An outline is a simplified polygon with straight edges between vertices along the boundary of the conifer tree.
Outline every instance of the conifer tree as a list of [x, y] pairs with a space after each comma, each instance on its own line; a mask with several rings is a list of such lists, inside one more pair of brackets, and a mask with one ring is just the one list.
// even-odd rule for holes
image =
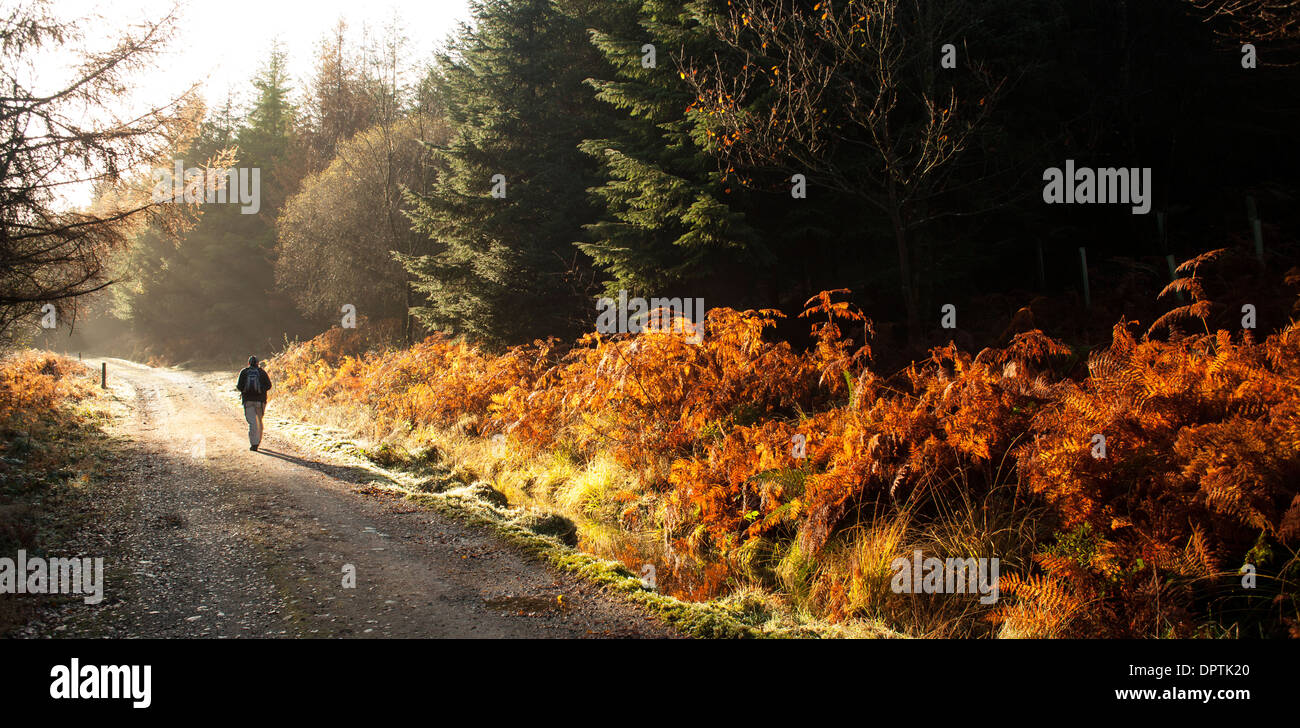
[[412, 310], [426, 327], [475, 337], [490, 344], [516, 343], [547, 335], [571, 336], [592, 325], [594, 273], [575, 243], [583, 237], [582, 226], [596, 215], [586, 191], [598, 181], [596, 163], [577, 148], [582, 140], [596, 136], [594, 129], [608, 122], [614, 111], [596, 101], [584, 79], [607, 73], [603, 58], [590, 43], [585, 30], [605, 3], [569, 0], [489, 0], [472, 4], [475, 25], [464, 27], [440, 62], [435, 81], [456, 135], [437, 155], [446, 168], [430, 193], [418, 201], [412, 216], [419, 230], [433, 238], [436, 252], [421, 256], [397, 256], [416, 279], [415, 288], [428, 302]]
[[714, 277], [727, 265], [742, 264], [752, 269], [770, 261], [770, 256], [736, 204], [742, 191], [732, 189], [714, 161], [693, 140], [694, 125], [686, 116], [695, 96], [683, 79], [679, 60], [725, 51], [713, 38], [711, 23], [725, 14], [725, 5], [712, 0], [633, 0], [635, 22], [592, 33], [592, 40], [617, 72], [610, 80], [590, 79], [598, 98], [624, 113], [612, 136], [584, 141], [582, 149], [605, 165], [605, 183], [592, 190], [604, 207], [604, 218], [587, 227], [594, 239], [580, 246], [609, 277], [608, 291], [626, 288], [636, 294], [655, 294]]
[[297, 182], [282, 165], [292, 144], [296, 110], [291, 103], [284, 55], [277, 47], [253, 81], [258, 96], [243, 119], [232, 120], [229, 110], [215, 114], [203, 125], [198, 139], [187, 149], [176, 152], [186, 169], [200, 167], [233, 146], [237, 167], [258, 169], [260, 199], [257, 214], [246, 214], [238, 201], [201, 205], [199, 221], [174, 244], [150, 229], [141, 233], [125, 266], [130, 285], [124, 292], [124, 308], [147, 349], [174, 357], [224, 355], [233, 347], [242, 350], [263, 347], [301, 329], [301, 321], [288, 298], [278, 292], [274, 278], [275, 214]]

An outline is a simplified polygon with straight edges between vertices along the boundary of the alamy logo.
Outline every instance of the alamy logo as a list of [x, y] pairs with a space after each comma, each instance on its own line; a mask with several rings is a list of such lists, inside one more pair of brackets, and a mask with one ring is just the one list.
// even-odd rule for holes
[[97, 604], [103, 600], [103, 558], [55, 558], [47, 559], [39, 557], [28, 558], [24, 550], [19, 550], [16, 559], [0, 558], [0, 594], [83, 594], [85, 604]]
[[199, 203], [214, 204], [237, 203], [242, 205], [240, 212], [244, 214], [256, 214], [260, 209], [260, 168], [240, 168], [236, 169], [220, 168], [184, 168], [182, 160], [176, 160], [174, 171], [161, 168], [153, 170], [154, 184], [152, 198], [153, 203]]
[[890, 567], [895, 573], [891, 581], [891, 588], [894, 593], [957, 594], [981, 594], [979, 601], [983, 604], [993, 604], [999, 600], [999, 558], [954, 558], [940, 559], [936, 557], [923, 558], [922, 550], [914, 550], [911, 560], [900, 555], [891, 562]]
[[1087, 167], [1076, 168], [1073, 160], [1067, 160], [1064, 169], [1053, 167], [1044, 170], [1043, 179], [1046, 183], [1042, 197], [1047, 204], [1131, 204], [1133, 214], [1147, 214], [1151, 208], [1152, 168], [1103, 168], [1095, 170]]
[[702, 298], [652, 298], [628, 297], [626, 290], [621, 290], [618, 299], [603, 297], [597, 300], [598, 315], [596, 325], [596, 332], [603, 334], [654, 332], [683, 334], [691, 344], [702, 343], [704, 328], [704, 304]]
[[49, 673], [53, 680], [50, 687], [50, 696], [54, 699], [131, 699], [133, 708], [148, 708], [151, 704], [151, 665], [80, 665], [79, 658], [72, 658], [69, 665], [55, 665]]

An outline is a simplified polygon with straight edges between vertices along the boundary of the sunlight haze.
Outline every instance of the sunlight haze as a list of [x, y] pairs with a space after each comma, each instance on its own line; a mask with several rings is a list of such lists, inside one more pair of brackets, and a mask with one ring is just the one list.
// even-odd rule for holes
[[[468, 0], [436, 0], [414, 4], [380, 0], [359, 4], [341, 0], [321, 0], [314, 2], [292, 2], [245, 0], [206, 2], [187, 0], [180, 4], [178, 33], [169, 45], [170, 51], [157, 70], [138, 76], [139, 98], [158, 100], [181, 92], [194, 82], [202, 82], [208, 103], [216, 106], [231, 92], [237, 103], [247, 99], [250, 80], [265, 60], [273, 43], [279, 41], [287, 53], [296, 91], [300, 89], [312, 68], [318, 44], [342, 17], [349, 25], [349, 42], [359, 43], [365, 34], [375, 38], [395, 19], [407, 39], [412, 61], [427, 58], [468, 15]], [[62, 18], [95, 18], [83, 24], [84, 42], [93, 49], [131, 25], [163, 17], [174, 4], [168, 0], [58, 0], [52, 10]]]

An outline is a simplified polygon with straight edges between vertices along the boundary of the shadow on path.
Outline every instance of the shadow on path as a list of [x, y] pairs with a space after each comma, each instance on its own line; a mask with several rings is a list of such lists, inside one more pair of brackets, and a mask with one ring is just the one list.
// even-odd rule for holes
[[372, 481], [378, 481], [395, 484], [392, 480], [381, 473], [354, 466], [332, 464], [307, 459], [261, 447], [257, 452], [272, 457], [303, 467], [312, 469], [330, 476], [356, 483], [366, 483]]

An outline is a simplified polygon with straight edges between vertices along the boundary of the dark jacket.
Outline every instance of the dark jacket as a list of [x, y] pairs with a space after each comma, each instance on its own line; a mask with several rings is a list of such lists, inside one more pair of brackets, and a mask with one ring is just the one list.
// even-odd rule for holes
[[[272, 387], [270, 379], [264, 370], [259, 367], [247, 367], [240, 371], [237, 381], [236, 388], [241, 394], [241, 402], [254, 401], [266, 403], [267, 399], [266, 394]], [[260, 383], [260, 393], [245, 392], [245, 383], [248, 376], [258, 376]]]

